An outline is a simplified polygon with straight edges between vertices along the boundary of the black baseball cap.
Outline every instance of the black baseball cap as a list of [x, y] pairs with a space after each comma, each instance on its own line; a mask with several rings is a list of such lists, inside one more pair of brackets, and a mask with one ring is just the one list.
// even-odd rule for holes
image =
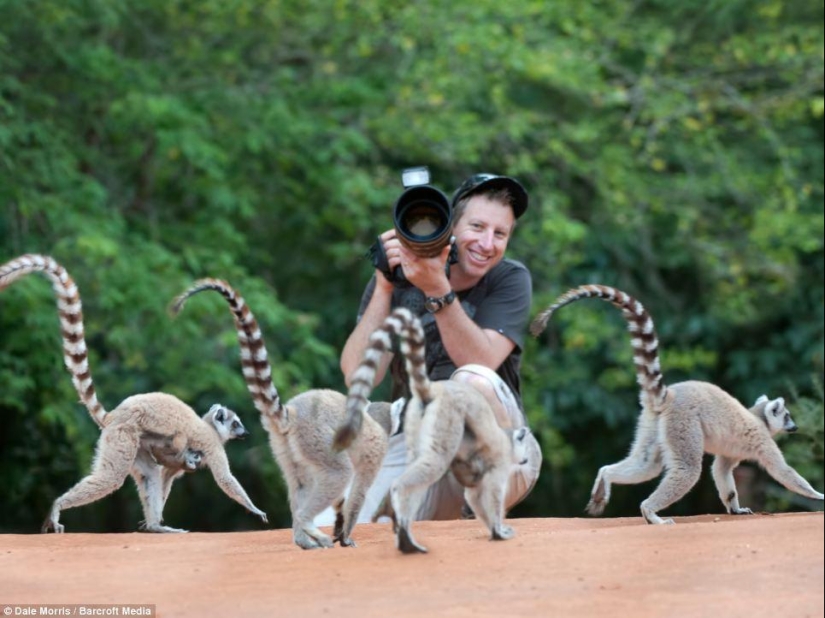
[[509, 191], [513, 198], [512, 206], [516, 220], [526, 211], [528, 204], [528, 195], [522, 184], [510, 177], [484, 173], [478, 173], [467, 178], [454, 193], [451, 206], [455, 207], [459, 200], [469, 195], [483, 190], [503, 188]]

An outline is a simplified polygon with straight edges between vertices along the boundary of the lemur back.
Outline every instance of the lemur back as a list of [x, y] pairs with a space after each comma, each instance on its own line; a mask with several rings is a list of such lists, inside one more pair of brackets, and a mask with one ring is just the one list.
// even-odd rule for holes
[[0, 265], [0, 290], [31, 272], [42, 272], [50, 279], [56, 296], [61, 328], [64, 360], [80, 399], [101, 431], [91, 473], [55, 500], [42, 530], [64, 531], [59, 519], [61, 510], [90, 503], [112, 493], [131, 475], [136, 483], [145, 517], [143, 530], [157, 532], [183, 532], [162, 525], [162, 511], [174, 480], [185, 471], [196, 469], [201, 462], [210, 468], [216, 481], [226, 494], [266, 521], [265, 513], [256, 508], [229, 470], [222, 443], [247, 433], [232, 411], [217, 405], [201, 418], [187, 405], [175, 397], [161, 393], [148, 393], [129, 397], [109, 414], [98, 401], [92, 379], [85, 339], [81, 302], [77, 286], [64, 267], [48, 255], [27, 254]]
[[[233, 315], [239, 342], [244, 379], [269, 437], [270, 446], [288, 487], [294, 542], [304, 549], [331, 547], [336, 540], [343, 546], [355, 546], [350, 536], [368, 489], [376, 476], [387, 449], [389, 404], [371, 404], [358, 440], [352, 440], [344, 454], [331, 449], [335, 429], [340, 425], [345, 414], [346, 398], [340, 393], [325, 389], [314, 389], [297, 395], [283, 405], [272, 381], [272, 372], [263, 338], [256, 319], [241, 295], [224, 281], [208, 278], [196, 282], [172, 303], [172, 312], [180, 312], [189, 297], [199, 292], [211, 290], [223, 295]], [[336, 510], [336, 523], [332, 539], [314, 525], [315, 517], [331, 505]], [[345, 489], [353, 482], [347, 497]]]
[[412, 537], [410, 526], [429, 487], [452, 469], [456, 478], [465, 488], [465, 498], [474, 512], [490, 530], [493, 540], [511, 539], [515, 531], [503, 523], [505, 494], [511, 468], [517, 453], [525, 453], [521, 446], [528, 434], [526, 427], [507, 433], [498, 426], [492, 409], [482, 394], [469, 385], [449, 380], [431, 383], [426, 373], [424, 352], [425, 340], [420, 321], [405, 308], [397, 308], [371, 336], [361, 364], [354, 372], [347, 400], [348, 421], [336, 432], [335, 447], [344, 447], [358, 435], [359, 419], [370, 394], [381, 355], [391, 350], [391, 336], [400, 337], [400, 351], [404, 356], [412, 398], [405, 407], [403, 427], [407, 446], [408, 467], [392, 484], [390, 496], [395, 525], [397, 547], [404, 553], [427, 552]]
[[786, 463], [773, 437], [781, 431], [794, 432], [796, 428], [781, 398], [770, 401], [764, 396], [749, 410], [718, 386], [705, 382], [687, 381], [668, 386], [664, 383], [658, 353], [658, 344], [652, 319], [641, 303], [626, 293], [610, 287], [593, 284], [572, 289], [563, 294], [534, 320], [530, 330], [536, 337], [542, 332], [552, 314], [559, 308], [580, 299], [595, 297], [609, 302], [621, 309], [630, 332], [642, 408], [630, 454], [624, 460], [600, 469], [586, 510], [593, 515], [601, 514], [609, 500], [611, 483], [634, 484], [655, 478], [665, 469], [665, 475], [654, 493], [640, 505], [642, 514], [649, 523], [674, 523], [658, 517], [657, 512], [679, 500], [693, 487], [700, 477], [704, 452], [714, 454], [713, 477], [721, 499], [730, 514], [750, 514], [750, 509], [740, 507], [732, 471], [743, 459], [755, 460], [786, 488], [807, 497], [821, 500], [823, 496]]

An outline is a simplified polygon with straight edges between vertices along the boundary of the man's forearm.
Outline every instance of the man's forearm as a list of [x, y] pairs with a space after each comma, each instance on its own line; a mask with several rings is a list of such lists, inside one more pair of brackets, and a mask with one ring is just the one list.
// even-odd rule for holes
[[492, 330], [483, 329], [473, 322], [458, 301], [448, 305], [435, 314], [437, 324], [442, 342], [447, 353], [457, 367], [471, 363], [480, 364], [496, 371], [516, 345], [505, 336]]

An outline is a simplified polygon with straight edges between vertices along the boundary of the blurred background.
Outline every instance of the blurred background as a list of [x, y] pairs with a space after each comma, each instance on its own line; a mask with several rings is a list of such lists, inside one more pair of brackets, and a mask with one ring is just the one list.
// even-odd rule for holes
[[[197, 295], [175, 320], [165, 310], [171, 299], [199, 276], [224, 277], [243, 294], [262, 326], [278, 389], [285, 399], [311, 387], [344, 388], [337, 360], [372, 268], [363, 255], [377, 234], [389, 228], [403, 167], [428, 164], [435, 184], [449, 193], [469, 174], [482, 171], [515, 175], [529, 190], [531, 205], [511, 241], [508, 256], [523, 261], [533, 273], [535, 315], [567, 288], [590, 282], [617, 286], [642, 300], [657, 322], [666, 381], [712, 380], [749, 406], [760, 394], [785, 397], [801, 431], [780, 441], [790, 463], [820, 491], [823, 481], [823, 5], [816, 2], [773, 0], [454, 0], [448, 3], [377, 0], [0, 0], [0, 264], [29, 251], [53, 255], [79, 284], [97, 394], [110, 411], [128, 395], [157, 390], [174, 393], [202, 413], [216, 400], [238, 411], [254, 436], [226, 446], [233, 471], [274, 527], [290, 526], [286, 490], [243, 380], [231, 313], [218, 294]], [[541, 337], [528, 342], [523, 361], [524, 401], [545, 457], [539, 485], [512, 515], [518, 517], [581, 517], [598, 468], [627, 454], [639, 408], [630, 345], [620, 311], [594, 299], [561, 310]], [[88, 472], [99, 431], [78, 399], [63, 363], [55, 299], [48, 281], [35, 273], [0, 293], [0, 532], [36, 533], [53, 500]], [[264, 525], [221, 493], [207, 471], [178, 480], [165, 512], [167, 524], [202, 531], [255, 530]], [[66, 531], [134, 531], [142, 517], [134, 485], [129, 479], [122, 489], [97, 503], [64, 512]], [[743, 465], [738, 473], [742, 505], [773, 511], [823, 508], [783, 489], [754, 466]], [[724, 512], [707, 470], [696, 489], [666, 513], [678, 515]], [[605, 516], [639, 516], [638, 505], [656, 486], [616, 486]]]

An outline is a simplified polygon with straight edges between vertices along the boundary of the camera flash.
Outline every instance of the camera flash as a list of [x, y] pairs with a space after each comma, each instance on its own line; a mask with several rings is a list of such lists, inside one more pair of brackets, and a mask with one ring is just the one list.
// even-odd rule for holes
[[429, 184], [430, 180], [430, 176], [428, 168], [425, 166], [419, 166], [421, 167], [416, 167], [404, 169], [402, 173], [402, 183], [405, 188]]

